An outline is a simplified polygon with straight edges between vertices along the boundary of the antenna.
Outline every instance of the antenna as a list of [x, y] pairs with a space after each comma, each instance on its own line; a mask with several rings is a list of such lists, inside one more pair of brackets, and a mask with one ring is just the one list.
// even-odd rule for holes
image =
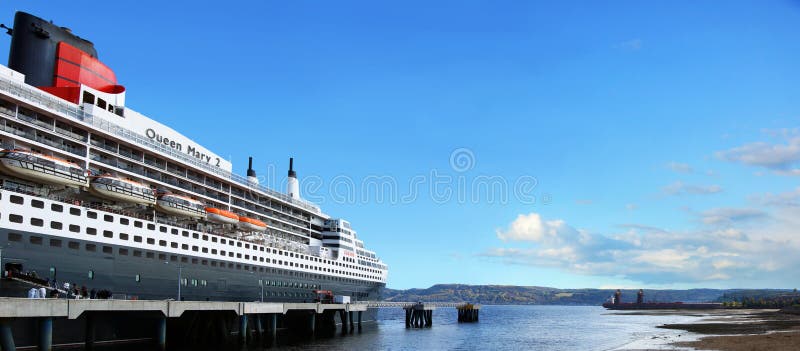
[[288, 176], [291, 177], [296, 178], [296, 173], [293, 168], [293, 159], [294, 158], [290, 157], [290, 163], [289, 167]]
[[249, 157], [249, 160], [247, 174], [248, 177], [256, 177], [256, 173], [252, 168], [253, 157]]
[[0, 28], [5, 29], [6, 29], [8, 35], [12, 35], [13, 33], [13, 28], [10, 28], [8, 27], [4, 24], [0, 24]]

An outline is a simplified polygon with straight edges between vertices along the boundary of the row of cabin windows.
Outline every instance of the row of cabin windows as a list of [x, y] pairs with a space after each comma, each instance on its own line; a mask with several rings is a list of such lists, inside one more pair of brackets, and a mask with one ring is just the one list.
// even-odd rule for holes
[[[254, 251], [270, 252], [286, 256], [314, 261], [379, 274], [380, 271], [356, 265], [347, 265], [340, 262], [330, 261], [315, 257], [274, 249], [266, 248], [262, 246], [252, 245]], [[243, 243], [239, 241], [229, 240], [212, 236], [212, 243], [219, 240], [220, 244], [227, 244], [231, 246], [242, 247]], [[352, 273], [312, 266], [310, 269], [336, 273], [343, 273], [363, 277], [370, 277], [365, 274]], [[15, 204], [24, 205], [24, 197], [11, 194], [10, 201]], [[31, 199], [31, 207], [44, 208], [44, 201]], [[308, 269], [310, 265], [296, 264], [289, 262], [277, 261], [281, 264]], [[44, 224], [43, 220], [36, 218], [31, 218], [31, 225], [42, 227]], [[51, 210], [55, 212], [63, 212], [63, 205], [52, 203]], [[80, 216], [82, 210], [71, 206], [69, 211], [71, 215]], [[22, 217], [17, 215], [10, 215], [9, 220], [16, 223], [22, 223]], [[86, 210], [87, 218], [94, 219], [98, 218], [97, 212]], [[51, 222], [51, 229], [61, 230], [63, 225], [59, 222]], [[94, 228], [86, 227], [86, 235], [96, 235], [98, 231]], [[114, 216], [105, 213], [102, 218], [107, 222], [114, 222]], [[253, 255], [251, 260], [270, 263], [267, 259]], [[69, 231], [79, 233], [81, 229], [76, 225], [69, 225]], [[242, 258], [242, 253], [227, 252], [228, 257]], [[119, 218], [120, 224], [128, 225], [130, 221], [126, 218]], [[134, 227], [143, 228], [143, 222], [134, 220]], [[167, 233], [169, 229], [163, 225], [158, 227], [160, 232]], [[109, 231], [104, 231], [104, 237], [112, 238], [114, 234]], [[155, 230], [155, 224], [147, 223], [147, 230]], [[169, 232], [174, 235], [178, 235], [179, 229], [173, 228]], [[190, 233], [184, 229], [180, 234], [185, 237], [189, 237]], [[167, 246], [166, 240], [159, 240], [159, 246]], [[193, 233], [192, 236], [195, 240], [200, 238], [200, 233]], [[169, 247], [178, 248], [178, 243], [171, 242]], [[219, 255], [225, 256], [226, 251], [219, 249]], [[208, 241], [209, 235], [202, 235], [202, 240]], [[209, 253], [208, 248], [202, 247], [202, 253]], [[245, 242], [244, 249], [250, 249], [251, 245]], [[183, 244], [181, 248], [189, 251], [188, 245]], [[198, 246], [192, 246], [192, 251], [198, 252]], [[356, 262], [350, 258], [344, 258], [345, 261]], [[217, 254], [216, 249], [212, 249], [211, 254]], [[245, 259], [251, 259], [249, 255], [245, 254]], [[152, 244], [148, 238], [148, 244]], [[378, 279], [376, 276], [371, 278]], [[276, 263], [274, 259], [272, 263]]]
[[[329, 277], [307, 273], [298, 272], [294, 272], [278, 269], [274, 269], [222, 262], [211, 260], [182, 256], [165, 254], [126, 248], [117, 248], [117, 254], [123, 256], [144, 257], [151, 259], [157, 259], [161, 261], [167, 261], [196, 264], [215, 267], [226, 268], [265, 273], [263, 272], [295, 276], [303, 278], [328, 279], [353, 283], [357, 283], [357, 280], [343, 278]], [[8, 232], [8, 240], [11, 242], [22, 242], [23, 236], [17, 233]], [[29, 243], [35, 245], [44, 245], [44, 238], [31, 235], [28, 239]], [[53, 247], [63, 247], [63, 239], [50, 238], [49, 245]], [[98, 245], [89, 243], [84, 243], [84, 250], [90, 252], [98, 252]], [[67, 241], [67, 248], [80, 251], [81, 243], [73, 241]], [[114, 254], [114, 250], [111, 246], [101, 245], [100, 252], [107, 254]]]

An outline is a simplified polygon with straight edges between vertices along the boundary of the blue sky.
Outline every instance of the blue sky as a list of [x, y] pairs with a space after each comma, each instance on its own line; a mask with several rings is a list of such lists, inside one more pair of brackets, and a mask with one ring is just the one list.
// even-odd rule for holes
[[127, 105], [182, 132], [232, 162], [238, 174], [245, 174], [247, 156], [252, 155], [263, 180], [281, 189], [288, 156], [294, 156], [305, 196], [319, 202], [327, 213], [349, 219], [365, 241], [390, 267], [389, 288], [425, 287], [437, 283], [504, 284], [567, 287], [797, 287], [800, 262], [800, 131], [800, 68], [800, 3], [790, 1], [662, 2], [648, 1], [582, 2], [482, 1], [325, 2], [313, 1], [191, 2], [110, 2], [97, 11], [97, 2], [6, 1], [0, 4], [1, 22], [11, 25], [14, 10], [27, 11], [57, 23], [94, 42], [100, 56], [127, 88]]

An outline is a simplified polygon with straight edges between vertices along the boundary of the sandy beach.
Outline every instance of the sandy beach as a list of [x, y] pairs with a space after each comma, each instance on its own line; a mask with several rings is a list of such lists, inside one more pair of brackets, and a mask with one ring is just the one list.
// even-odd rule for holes
[[741, 351], [748, 350], [800, 350], [800, 315], [784, 313], [774, 310], [723, 310], [711, 314], [697, 323], [685, 324], [671, 324], [658, 327], [660, 328], [680, 330], [702, 335], [698, 340], [688, 341], [680, 341], [672, 343], [676, 348], [688, 348], [699, 350]]

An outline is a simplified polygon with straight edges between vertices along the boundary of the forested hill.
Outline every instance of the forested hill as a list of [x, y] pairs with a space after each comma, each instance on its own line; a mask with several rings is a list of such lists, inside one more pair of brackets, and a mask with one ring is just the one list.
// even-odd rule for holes
[[[384, 289], [384, 301], [468, 302], [483, 304], [556, 305], [599, 305], [606, 301], [614, 293], [614, 289], [560, 289], [547, 287], [525, 286], [480, 285], [438, 284], [425, 289], [414, 289], [404, 290]], [[787, 290], [702, 289], [679, 290], [657, 290], [645, 289], [645, 302], [720, 302], [724, 300], [723, 295], [729, 296], [743, 292], [757, 295], [762, 294], [768, 294]], [[622, 302], [635, 302], [638, 289], [622, 289]]]

